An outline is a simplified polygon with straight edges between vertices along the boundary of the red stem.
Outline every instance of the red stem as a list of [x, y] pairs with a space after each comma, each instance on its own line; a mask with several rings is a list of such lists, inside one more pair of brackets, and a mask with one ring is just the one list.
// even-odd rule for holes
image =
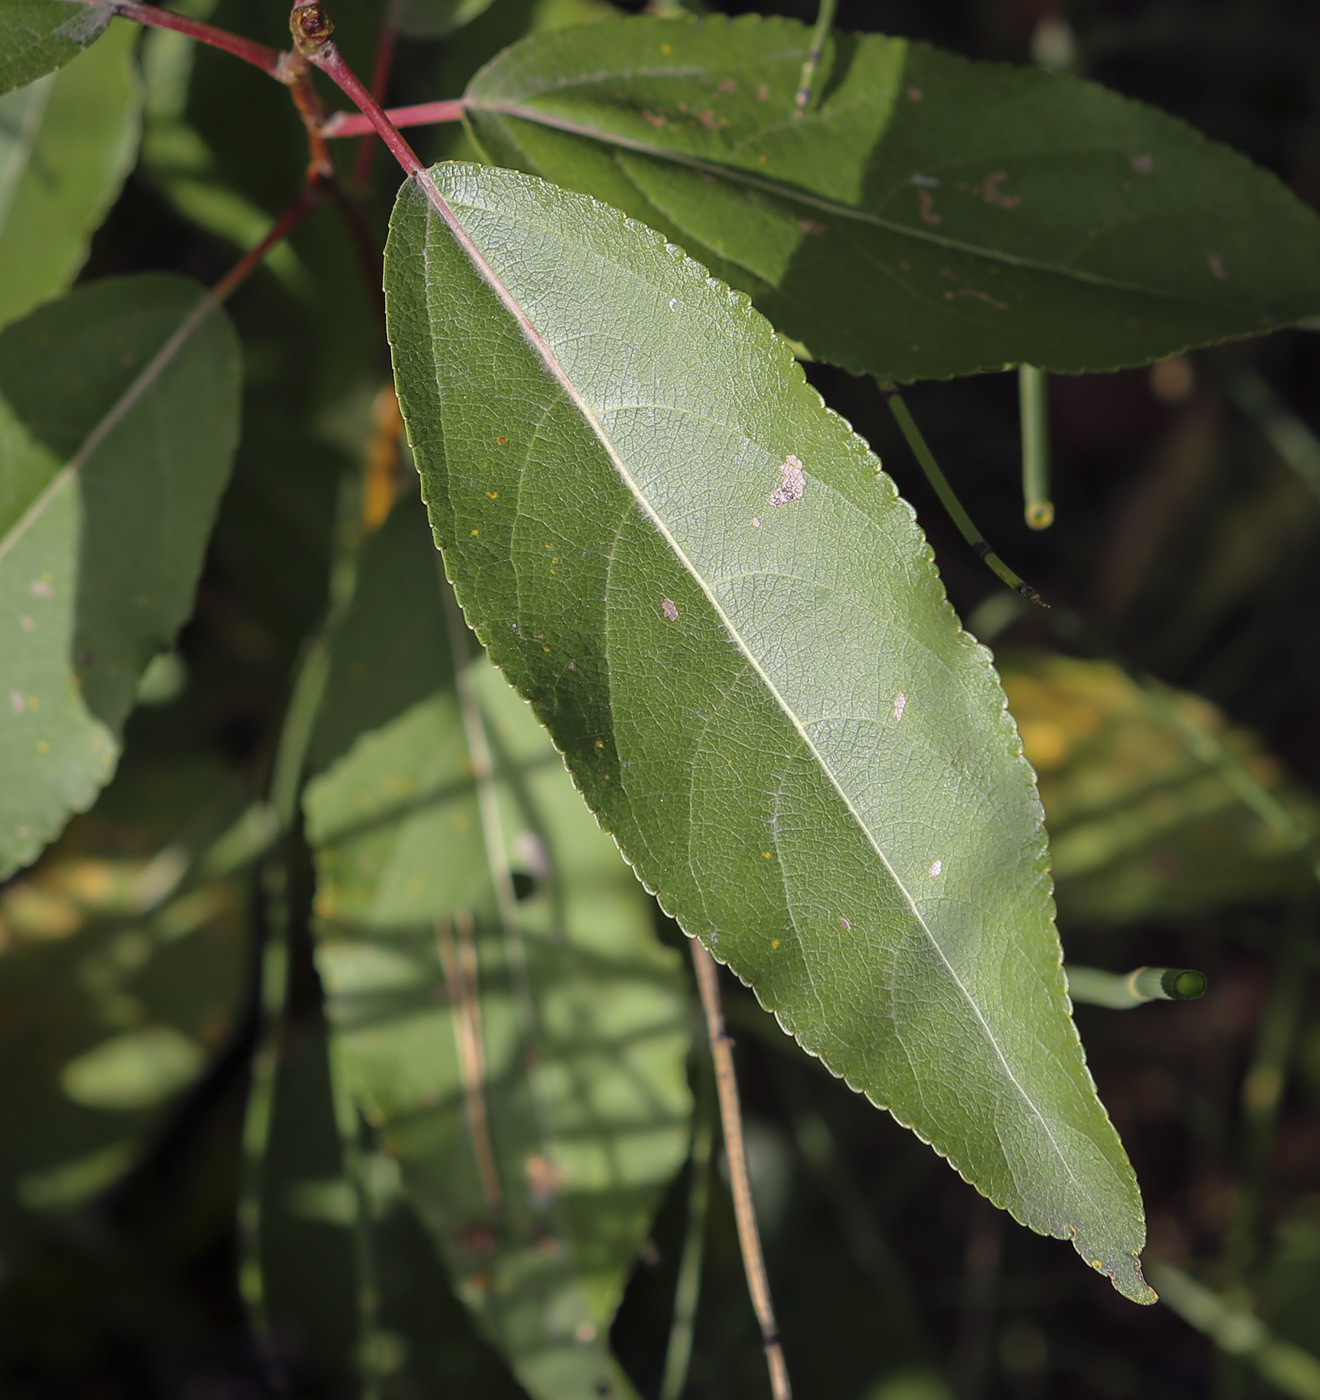
[[[387, 92], [397, 41], [397, 20], [401, 0], [389, 0], [380, 35], [373, 68], [370, 90], [377, 103], [383, 103]], [[355, 180], [360, 189], [369, 184], [375, 148], [374, 128], [366, 131], [357, 151], [354, 169]]]
[[309, 182], [278, 218], [260, 242], [243, 257], [209, 292], [207, 299], [210, 304], [218, 305], [228, 298], [257, 268], [275, 245], [279, 243], [315, 208], [322, 202], [323, 192], [319, 182]]
[[[185, 34], [197, 40], [230, 53], [256, 66], [271, 76], [275, 76], [280, 55], [277, 50], [198, 20], [131, 0], [111, 0], [111, 6], [116, 14], [144, 25], [174, 30]], [[96, 0], [82, 0], [83, 3], [96, 3]]]
[[[382, 114], [397, 128], [461, 121], [463, 113], [463, 99], [450, 99], [385, 110]], [[321, 126], [321, 135], [328, 139], [353, 137], [375, 132], [377, 128], [371, 118], [360, 113], [336, 112]]]
[[426, 169], [411, 147], [375, 99], [344, 61], [333, 41], [327, 41], [319, 49], [306, 55], [309, 61], [325, 73], [358, 107], [408, 176], [413, 176]]

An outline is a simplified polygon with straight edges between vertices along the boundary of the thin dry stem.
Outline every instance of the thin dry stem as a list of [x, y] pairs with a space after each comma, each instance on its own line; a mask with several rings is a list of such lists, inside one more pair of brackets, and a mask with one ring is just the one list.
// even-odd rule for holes
[[486, 1067], [480, 1009], [477, 962], [471, 914], [463, 910], [451, 921], [447, 918], [437, 919], [435, 926], [443, 970], [449, 987], [456, 1045], [464, 1096], [465, 1114], [487, 1206], [494, 1212], [502, 1203], [502, 1191], [490, 1135], [485, 1095]]
[[774, 1400], [791, 1400], [791, 1391], [772, 1303], [751, 1194], [740, 1111], [737, 1082], [732, 1059], [732, 1042], [726, 1031], [722, 1013], [716, 963], [702, 943], [694, 938], [691, 943], [692, 957], [709, 1036], [738, 1235], [752, 1304], [761, 1330]]

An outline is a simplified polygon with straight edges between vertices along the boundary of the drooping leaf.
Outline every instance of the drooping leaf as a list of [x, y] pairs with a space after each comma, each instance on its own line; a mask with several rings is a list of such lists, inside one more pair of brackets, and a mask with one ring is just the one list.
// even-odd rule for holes
[[6, 638], [0, 657], [0, 767], [7, 779], [0, 793], [0, 877], [32, 859], [74, 812], [84, 810], [114, 770], [121, 728], [145, 665], [170, 643], [189, 612], [207, 538], [238, 438], [239, 363], [235, 339], [224, 313], [203, 310], [200, 289], [180, 278], [153, 275], [97, 282], [38, 310], [0, 334], [0, 634]]
[[1039, 801], [988, 655], [958, 626], [911, 513], [862, 441], [821, 404], [785, 345], [749, 305], [663, 239], [608, 207], [515, 173], [451, 164], [401, 189], [387, 247], [386, 287], [396, 380], [437, 538], [471, 626], [552, 733], [588, 803], [665, 908], [739, 974], [809, 1052], [918, 1132], [989, 1197], [1035, 1229], [1065, 1238], [1131, 1298], [1150, 1299], [1136, 1261], [1145, 1230], [1135, 1178], [1091, 1083], [1065, 998]]
[[132, 55], [136, 35], [133, 26], [120, 25], [101, 43], [62, 70], [0, 100], [0, 326], [8, 323], [67, 287], [85, 258], [89, 239], [113, 202], [132, 163], [138, 136], [139, 91]]
[[103, 33], [114, 14], [110, 5], [79, 0], [0, 0], [0, 93], [6, 93], [30, 83], [66, 63]]
[[[1305, 831], [1320, 832], [1320, 805], [1286, 781], [1279, 765], [1246, 730], [1230, 729], [1220, 710], [1196, 695], [1157, 693], [1142, 687], [1111, 663], [1036, 654], [1001, 657], [1000, 670], [1027, 757], [1037, 772], [1048, 821], [1059, 902], [1063, 916], [1088, 924], [1124, 923], [1140, 919], [1188, 919], [1236, 902], [1300, 896], [1315, 886], [1309, 860], [1298, 839]], [[1204, 733], [1282, 806], [1297, 827], [1296, 836], [1280, 832], [1247, 805], [1234, 778], [1193, 753], [1188, 731]]]
[[463, 102], [472, 133], [490, 160], [605, 199], [664, 232], [753, 299], [782, 332], [803, 341], [813, 354], [854, 370], [902, 380], [972, 373], [1024, 362], [1059, 371], [1102, 370], [1149, 361], [1193, 345], [1257, 333], [1320, 310], [1320, 219], [1271, 175], [1163, 113], [1071, 76], [972, 62], [905, 39], [835, 34], [826, 49], [811, 111], [795, 120], [794, 95], [811, 30], [789, 19], [712, 19], [673, 23], [639, 17], [612, 27], [535, 36], [507, 50], [472, 80]]
[[[634, 1393], [604, 1344], [609, 1325], [663, 1187], [686, 1155], [689, 1098], [683, 1071], [689, 1018], [674, 955], [656, 944], [644, 895], [580, 803], [560, 760], [531, 712], [480, 654], [469, 660], [467, 633], [455, 618], [467, 693], [456, 687], [438, 561], [419, 503], [402, 504], [365, 551], [356, 599], [337, 641], [315, 762], [334, 762], [306, 791], [308, 830], [316, 852], [318, 953], [338, 1063], [387, 1151], [402, 1164], [404, 1190], [435, 1239], [460, 1296], [483, 1321], [527, 1391], [546, 1400], [586, 1400]], [[508, 860], [523, 898], [513, 903]]]

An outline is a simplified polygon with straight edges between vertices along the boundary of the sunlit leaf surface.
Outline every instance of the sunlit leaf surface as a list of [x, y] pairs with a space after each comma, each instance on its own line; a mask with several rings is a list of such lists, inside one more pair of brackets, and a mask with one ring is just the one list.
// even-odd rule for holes
[[661, 237], [606, 206], [514, 173], [453, 164], [408, 182], [398, 196], [387, 253], [387, 303], [397, 382], [433, 525], [470, 624], [552, 733], [587, 801], [665, 908], [745, 979], [805, 1048], [924, 1137], [992, 1199], [1038, 1230], [1064, 1237], [1130, 1297], [1149, 1299], [1136, 1262], [1145, 1234], [1136, 1182], [1087, 1072], [1065, 998], [1039, 801], [988, 655], [957, 625], [912, 515], [864, 443], [822, 405], [784, 344], [752, 308]]

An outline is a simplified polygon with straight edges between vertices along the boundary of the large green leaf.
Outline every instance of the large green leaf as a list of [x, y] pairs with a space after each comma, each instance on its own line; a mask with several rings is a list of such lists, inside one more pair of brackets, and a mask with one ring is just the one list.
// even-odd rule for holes
[[550, 730], [591, 807], [664, 906], [740, 975], [808, 1051], [928, 1140], [987, 1195], [1033, 1228], [1065, 1238], [1130, 1297], [1150, 1298], [1136, 1263], [1145, 1228], [1135, 1178], [1088, 1075], [1065, 995], [1039, 801], [988, 655], [958, 626], [911, 513], [862, 441], [824, 407], [785, 345], [745, 300], [653, 232], [598, 203], [515, 173], [454, 164], [410, 180], [398, 195], [386, 257], [389, 327], [400, 395], [436, 533], [470, 624]]
[[84, 810], [115, 768], [121, 725], [132, 705], [139, 675], [153, 655], [167, 647], [189, 612], [204, 549], [238, 436], [240, 366], [235, 338], [223, 313], [203, 308], [200, 288], [180, 278], [152, 275], [97, 282], [42, 308], [0, 334], [0, 634], [6, 639], [0, 653], [0, 877], [32, 859], [74, 811]]
[[490, 159], [607, 200], [664, 232], [753, 299], [782, 332], [802, 340], [814, 354], [854, 370], [903, 380], [992, 370], [1023, 361], [1059, 371], [1102, 370], [1149, 361], [1192, 345], [1251, 334], [1320, 311], [1320, 220], [1271, 175], [1169, 116], [1073, 77], [969, 61], [904, 39], [836, 34], [826, 48], [812, 111], [795, 121], [794, 97], [810, 30], [788, 19], [715, 19], [674, 23], [642, 18], [609, 27], [536, 36], [510, 48], [473, 79], [463, 102], [472, 133]]
[[[308, 830], [316, 850], [318, 954], [338, 1062], [387, 1152], [399, 1158], [406, 1192], [434, 1236], [461, 1297], [484, 1322], [530, 1393], [545, 1400], [585, 1400], [634, 1394], [605, 1345], [606, 1333], [661, 1191], [686, 1154], [689, 1100], [683, 1068], [689, 1016], [675, 956], [657, 945], [645, 897], [575, 794], [557, 754], [531, 712], [481, 654], [470, 660], [468, 635], [456, 615], [447, 627], [439, 563], [419, 502], [408, 501], [368, 545], [354, 606], [338, 638], [316, 754], [320, 763], [342, 754], [306, 791]], [[450, 644], [459, 646], [464, 683], [456, 688]], [[514, 902], [507, 860], [515, 861], [523, 899]]]
[[65, 64], [103, 32], [114, 15], [110, 4], [84, 3], [80, 0], [0, 0], [0, 94], [25, 85]]
[[0, 98], [0, 325], [8, 323], [67, 286], [83, 262], [90, 236], [105, 216], [133, 162], [138, 136], [139, 91], [132, 56], [136, 33], [130, 25], [120, 25], [102, 42], [60, 72]]

